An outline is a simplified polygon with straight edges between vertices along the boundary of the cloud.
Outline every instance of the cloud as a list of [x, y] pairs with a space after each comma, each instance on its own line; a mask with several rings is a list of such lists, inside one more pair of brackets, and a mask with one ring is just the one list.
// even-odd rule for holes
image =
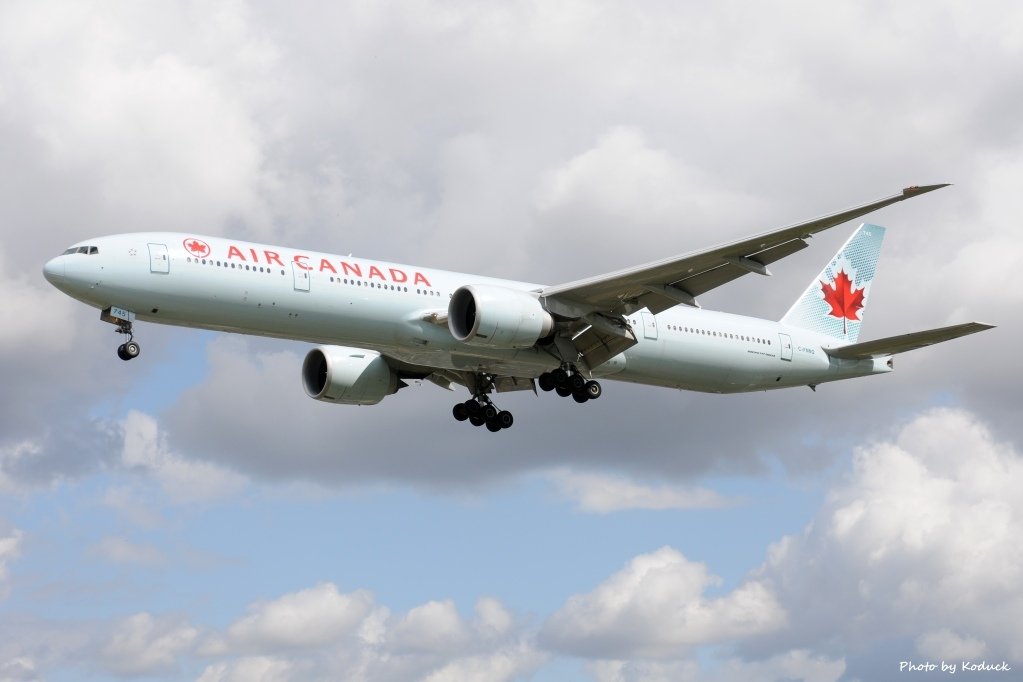
[[1016, 540], [1023, 532], [1023, 504], [1017, 492], [1023, 484], [1023, 459], [1013, 446], [997, 441], [982, 422], [964, 410], [944, 408], [928, 411], [907, 422], [892, 439], [858, 448], [848, 480], [834, 489], [814, 520], [801, 535], [787, 536], [771, 546], [766, 563], [757, 573], [791, 615], [790, 631], [781, 639], [821, 647], [838, 636], [851, 647], [865, 647], [882, 640], [924, 633], [916, 642], [919, 649], [935, 656], [942, 645], [951, 649], [939, 657], [951, 658], [962, 652], [986, 651], [991, 655], [1021, 658], [1023, 600], [1017, 588], [1023, 564], [1023, 551]]
[[163, 565], [166, 561], [166, 556], [157, 548], [153, 546], [134, 543], [124, 538], [113, 536], [107, 536], [94, 546], [94, 551], [107, 561], [116, 564], [129, 564], [152, 567]]
[[147, 613], [139, 613], [121, 620], [102, 650], [102, 657], [108, 670], [116, 674], [130, 676], [170, 672], [176, 669], [180, 657], [189, 651], [199, 634], [197, 629], [172, 618], [156, 618]]
[[931, 661], [944, 660], [974, 660], [982, 658], [987, 650], [987, 646], [980, 640], [969, 637], [963, 637], [946, 628], [927, 632], [917, 637], [915, 641], [917, 652], [926, 659]]
[[178, 503], [189, 503], [213, 500], [239, 492], [245, 481], [244, 477], [211, 463], [184, 459], [170, 451], [155, 419], [143, 413], [132, 411], [123, 420], [124, 444], [122, 454], [122, 464], [128, 468], [147, 472], [158, 481], [169, 498]]
[[368, 592], [359, 591], [350, 595], [341, 594], [335, 585], [328, 583], [283, 596], [274, 601], [252, 607], [249, 614], [231, 625], [227, 632], [231, 646], [245, 650], [268, 651], [272, 650], [320, 647], [345, 635], [353, 635], [373, 610], [373, 598]]
[[6, 583], [9, 573], [8, 564], [21, 556], [21, 547], [24, 535], [24, 532], [16, 528], [3, 529], [3, 524], [0, 524], [0, 598], [6, 596]]
[[580, 473], [564, 470], [551, 475], [552, 480], [562, 496], [575, 502], [579, 511], [602, 514], [631, 509], [664, 510], [670, 509], [718, 508], [730, 505], [729, 501], [713, 490], [693, 486], [667, 485], [645, 486], [620, 476]]
[[692, 562], [669, 546], [635, 557], [622, 569], [589, 593], [572, 597], [542, 626], [541, 641], [554, 650], [592, 658], [682, 658], [696, 645], [725, 642], [778, 629], [787, 621], [785, 611], [767, 586], [757, 581], [747, 581], [723, 597], [707, 597], [704, 592], [721, 583], [702, 563]]
[[761, 661], [749, 662], [734, 658], [714, 662], [710, 665], [702, 665], [693, 659], [680, 662], [607, 660], [588, 662], [587, 667], [597, 682], [834, 682], [841, 679], [846, 668], [843, 660], [814, 655], [805, 650], [792, 650]]
[[223, 659], [207, 665], [200, 679], [220, 682], [264, 676], [276, 679], [303, 680], [422, 679], [437, 682], [448, 680], [514, 680], [538, 668], [548, 657], [533, 645], [530, 636], [498, 600], [484, 597], [477, 602], [475, 619], [463, 619], [451, 601], [432, 600], [395, 615], [379, 604], [365, 589], [343, 594], [333, 583], [325, 583], [249, 606], [249, 613], [229, 625], [223, 633], [211, 633], [198, 649], [202, 657]]

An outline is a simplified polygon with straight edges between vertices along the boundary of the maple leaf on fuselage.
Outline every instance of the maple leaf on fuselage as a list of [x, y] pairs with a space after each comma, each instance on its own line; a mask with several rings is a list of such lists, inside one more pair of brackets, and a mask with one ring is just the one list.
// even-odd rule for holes
[[855, 289], [853, 283], [843, 270], [839, 270], [832, 284], [821, 282], [824, 301], [830, 305], [831, 309], [828, 314], [836, 318], [859, 321], [858, 313], [864, 306], [864, 288]]

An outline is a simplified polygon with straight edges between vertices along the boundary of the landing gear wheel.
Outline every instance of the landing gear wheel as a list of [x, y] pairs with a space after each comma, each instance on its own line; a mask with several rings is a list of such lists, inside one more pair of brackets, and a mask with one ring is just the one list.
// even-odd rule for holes
[[538, 377], [538, 384], [541, 390], [548, 392], [555, 388], [555, 383], [551, 373], [545, 372]]
[[588, 401], [589, 397], [585, 390], [586, 389], [579, 389], [572, 391], [572, 396], [576, 403], [584, 403]]
[[550, 373], [556, 388], [557, 387], [568, 387], [569, 376], [566, 370], [562, 368], [559, 368]]
[[496, 390], [495, 376], [481, 372], [476, 374], [474, 382], [469, 382], [472, 397], [464, 402], [454, 405], [451, 412], [457, 421], [467, 421], [477, 427], [485, 425], [490, 432], [496, 432], [511, 426], [514, 420], [510, 412], [501, 410], [493, 403], [488, 394]]
[[120, 359], [126, 361], [131, 359], [126, 353], [125, 348], [125, 344], [120, 344], [117, 349], [117, 354]]
[[602, 388], [598, 381], [591, 380], [585, 383], [584, 390], [587, 395], [588, 399], [593, 400], [598, 399], [602, 394]]
[[585, 378], [581, 374], [573, 373], [569, 378], [568, 387], [574, 392], [582, 389], [586, 382]]
[[136, 342], [132, 341], [128, 341], [128, 342], [124, 344], [124, 352], [128, 359], [132, 359], [138, 357], [141, 351], [140, 345]]
[[559, 396], [563, 397], [567, 397], [572, 394], [571, 388], [561, 386], [557, 386], [555, 390]]

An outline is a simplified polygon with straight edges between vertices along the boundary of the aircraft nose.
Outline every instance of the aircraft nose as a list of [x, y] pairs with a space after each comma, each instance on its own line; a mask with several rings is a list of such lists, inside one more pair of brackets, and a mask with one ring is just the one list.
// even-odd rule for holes
[[50, 260], [44, 265], [43, 272], [45, 279], [51, 283], [56, 284], [64, 279], [65, 273], [65, 260], [61, 255]]

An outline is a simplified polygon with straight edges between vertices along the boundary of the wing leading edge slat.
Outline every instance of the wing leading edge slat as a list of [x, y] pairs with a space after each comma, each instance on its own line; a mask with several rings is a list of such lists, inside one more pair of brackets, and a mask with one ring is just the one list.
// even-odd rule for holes
[[[905, 188], [898, 194], [828, 215], [736, 241], [599, 276], [544, 288], [540, 293], [541, 297], [608, 313], [621, 314], [647, 307], [655, 313], [678, 304], [678, 297], [667, 296], [655, 290], [660, 286], [670, 286], [692, 298], [758, 269], [753, 264], [766, 265], [805, 248], [807, 237], [889, 205], [947, 186], [947, 184]], [[744, 258], [754, 263], [743, 263]]]

